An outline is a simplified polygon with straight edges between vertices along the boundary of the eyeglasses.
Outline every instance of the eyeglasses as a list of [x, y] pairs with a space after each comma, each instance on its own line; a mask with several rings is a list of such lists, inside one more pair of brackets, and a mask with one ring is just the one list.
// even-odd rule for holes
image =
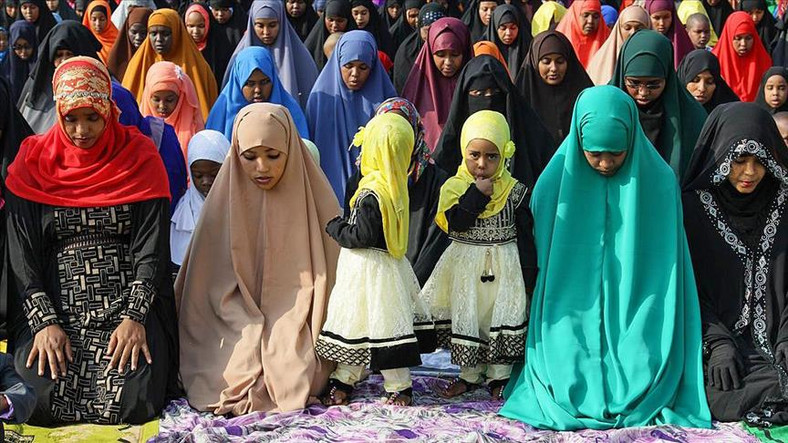
[[16, 51], [26, 51], [34, 49], [29, 45], [14, 45], [12, 48]]
[[625, 83], [627, 88], [638, 90], [642, 88], [652, 91], [657, 90], [663, 87], [663, 80], [656, 80], [643, 83], [644, 82], [628, 80]]

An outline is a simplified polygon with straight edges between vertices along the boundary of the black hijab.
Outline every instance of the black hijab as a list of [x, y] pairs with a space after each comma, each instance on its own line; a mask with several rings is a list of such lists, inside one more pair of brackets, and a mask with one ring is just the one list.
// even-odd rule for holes
[[18, 0], [4, 0], [0, 2], [0, 6], [2, 6], [2, 11], [0, 11], [0, 24], [7, 29], [8, 29], [13, 22], [16, 21], [16, 16], [11, 16], [7, 15], [5, 7], [7, 4], [14, 5], [18, 8], [19, 7]]
[[765, 99], [765, 89], [766, 83], [770, 77], [777, 75], [782, 76], [788, 84], [788, 69], [781, 66], [776, 66], [768, 69], [763, 75], [756, 98], [755, 103], [765, 109], [771, 114], [775, 114], [779, 112], [788, 111], [788, 99], [778, 108], [771, 108]]
[[[569, 132], [575, 102], [579, 94], [586, 88], [593, 86], [592, 82], [578, 59], [570, 42], [564, 35], [556, 31], [547, 31], [537, 35], [532, 43], [527, 59], [518, 73], [516, 82], [517, 88], [520, 92], [529, 102], [551, 134], [557, 144], [560, 144]], [[539, 59], [549, 54], [562, 54], [567, 62], [567, 69], [564, 79], [561, 84], [554, 86], [548, 85], [541, 77], [538, 70]]]
[[708, 0], [702, 0], [703, 5], [710, 19], [712, 27], [717, 35], [721, 35], [727, 18], [734, 12], [733, 9], [728, 0], [720, 0], [717, 5], [713, 6], [709, 5]]
[[[351, 0], [351, 9], [360, 6], [367, 9], [369, 16], [369, 21], [363, 30], [372, 34], [375, 38], [379, 50], [383, 51], [393, 62], [396, 52], [396, 48], [393, 43], [391, 36], [388, 30], [377, 11], [377, 9], [371, 0]], [[359, 29], [356, 25], [355, 29]]]
[[74, 10], [68, 4], [67, 0], [59, 0], [57, 11], [54, 11], [59, 15], [62, 20], [68, 20], [81, 21], [81, 20]]
[[[38, 45], [35, 26], [23, 20], [12, 23], [9, 34], [8, 44], [11, 49], [0, 66], [0, 72], [10, 84], [10, 95], [14, 104], [18, 101], [28, 77], [35, 65], [37, 57]], [[21, 38], [25, 40], [34, 48], [30, 59], [26, 61], [18, 57], [13, 49], [14, 42]]]
[[739, 9], [750, 14], [752, 10], [759, 9], [764, 12], [762, 19], [756, 26], [756, 28], [763, 44], [770, 54], [773, 46], [772, 43], [777, 35], [776, 20], [769, 10], [765, 0], [741, 0], [739, 7]]
[[[299, 36], [302, 42], [305, 41], [314, 25], [320, 18], [316, 11], [314, 9], [312, 0], [306, 0], [306, 10], [300, 17], [296, 18], [292, 17], [288, 11], [287, 16], [293, 28]], [[286, 5], [285, 8], [287, 10]]]
[[37, 34], [37, 38], [39, 42], [43, 41], [45, 37], [54, 26], [57, 25], [57, 20], [49, 9], [44, 0], [23, 0], [19, 2], [19, 7], [17, 19], [25, 20], [22, 14], [22, 5], [26, 3], [31, 3], [35, 5], [39, 8], [39, 16], [37, 20], [34, 24], [36, 26]]
[[179, 15], [183, 16], [191, 0], [153, 0], [156, 5], [157, 9], [161, 9], [165, 8], [172, 9], [178, 12]]
[[719, 105], [726, 103], [739, 101], [739, 98], [721, 76], [719, 62], [716, 56], [711, 52], [704, 49], [696, 49], [687, 54], [678, 67], [677, 72], [679, 80], [684, 87], [703, 71], [709, 71], [715, 81], [716, 88], [710, 100], [703, 105], [707, 112], [710, 113]]
[[[463, 13], [462, 17], [462, 21], [467, 25], [471, 35], [471, 42], [472, 44], [483, 38], [486, 30], [486, 26], [483, 23], [479, 14], [480, 3], [484, 1], [495, 1], [498, 6], [504, 4], [504, 0], [471, 0], [467, 5], [467, 7]], [[489, 21], [492, 22], [492, 17]]]
[[[424, 43], [419, 31], [413, 33], [405, 39], [397, 51], [394, 63], [393, 76], [393, 84], [397, 92], [401, 94], [409, 74]], [[420, 10], [417, 25], [417, 29], [430, 25], [441, 18], [446, 17], [446, 10], [438, 3], [433, 2], [422, 6]]]
[[324, 51], [324, 45], [327, 38], [331, 34], [325, 25], [325, 19], [329, 17], [341, 17], [347, 19], [347, 26], [344, 32], [356, 29], [356, 25], [351, 13], [351, 4], [349, 0], [329, 0], [326, 4], [323, 16], [315, 24], [304, 43], [308, 50], [312, 55], [319, 70], [321, 71], [327, 61]]
[[99, 59], [97, 53], [102, 47], [91, 31], [78, 22], [68, 20], [64, 21], [53, 28], [40, 44], [38, 60], [26, 83], [20, 99], [19, 108], [26, 106], [38, 110], [46, 110], [53, 102], [52, 81], [55, 69], [54, 60], [58, 49], [68, 49], [76, 56], [88, 56]]
[[[402, 8], [403, 4], [401, 0], [387, 0], [380, 5], [378, 9], [378, 13], [386, 29], [390, 29], [395, 23], [402, 15], [404, 11]], [[390, 7], [396, 6], [395, 5], [400, 7], [399, 13], [400, 15], [394, 18], [391, 18], [387, 10]]]
[[[460, 73], [449, 113], [441, 136], [434, 152], [435, 163], [449, 174], [455, 172], [462, 161], [459, 136], [465, 120], [474, 112], [485, 109], [498, 111], [506, 116], [516, 148], [510, 169], [514, 178], [531, 188], [555, 151], [556, 146], [549, 132], [545, 127], [536, 113], [520, 94], [511, 81], [503, 65], [494, 57], [487, 55], [480, 55], [471, 59]], [[472, 97], [468, 95], [471, 90], [483, 90], [491, 87], [497, 90], [495, 95]]]
[[407, 11], [410, 9], [417, 9], [421, 10], [425, 3], [424, 0], [405, 0], [401, 10], [401, 14], [389, 29], [394, 44], [397, 49], [399, 49], [404, 41], [418, 29], [411, 27], [407, 20]]
[[[521, 67], [526, 58], [532, 40], [530, 23], [524, 18], [522, 12], [515, 6], [508, 4], [504, 4], [499, 6], [495, 9], [491, 18], [490, 26], [487, 27], [484, 40], [490, 41], [495, 43], [502, 55], [507, 61], [509, 72], [515, 75]], [[500, 25], [514, 23], [518, 26], [518, 35], [513, 44], [509, 45], [504, 44], [498, 35], [497, 29]]]
[[0, 147], [2, 150], [2, 167], [0, 170], [0, 189], [4, 189], [4, 181], [7, 175], [7, 168], [14, 159], [21, 143], [26, 137], [34, 134], [31, 128], [15, 106], [10, 94], [10, 86], [5, 79], [0, 78], [0, 106], [4, 110], [0, 115]]
[[209, 4], [211, 8], [233, 8], [233, 14], [227, 23], [221, 24], [214, 20], [216, 33], [223, 32], [230, 43], [228, 49], [232, 54], [232, 48], [235, 48], [241, 40], [247, 27], [247, 14], [239, 4], [231, 0], [210, 0]]

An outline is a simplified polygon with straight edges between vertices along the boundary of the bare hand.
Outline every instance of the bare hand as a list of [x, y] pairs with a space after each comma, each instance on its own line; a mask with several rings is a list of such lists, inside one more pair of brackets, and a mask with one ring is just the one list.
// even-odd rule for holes
[[131, 319], [124, 319], [111, 336], [107, 351], [107, 355], [111, 355], [111, 359], [108, 370], [117, 369], [122, 376], [127, 363], [131, 360], [131, 371], [136, 370], [140, 351], [143, 353], [148, 364], [152, 364], [152, 358], [147, 344], [145, 327], [141, 324]]
[[483, 193], [484, 195], [488, 197], [492, 196], [493, 192], [493, 183], [492, 179], [486, 178], [477, 177], [475, 184], [479, 191]]
[[67, 362], [73, 362], [73, 355], [69, 339], [63, 330], [59, 325], [50, 325], [36, 333], [32, 347], [26, 362], [26, 368], [32, 368], [34, 362], [38, 356], [38, 376], [44, 376], [45, 370], [48, 362], [52, 380], [58, 379], [58, 369], [60, 369], [60, 375], [65, 376], [66, 374]]

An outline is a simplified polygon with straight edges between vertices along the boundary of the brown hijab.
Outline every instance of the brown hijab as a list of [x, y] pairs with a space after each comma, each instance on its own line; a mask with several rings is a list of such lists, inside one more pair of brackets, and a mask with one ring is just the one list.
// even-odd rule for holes
[[128, 36], [129, 29], [133, 24], [142, 23], [147, 26], [148, 19], [153, 10], [145, 8], [130, 8], [128, 16], [116, 39], [114, 44], [111, 49], [107, 61], [107, 65], [110, 72], [116, 79], [122, 81], [128, 63], [136, 51], [131, 42]]
[[[325, 386], [332, 367], [315, 355], [314, 344], [322, 327], [330, 292], [334, 283], [339, 247], [325, 232], [326, 223], [341, 212], [331, 186], [299, 136], [291, 116], [285, 107], [265, 102], [245, 106], [236, 117], [233, 132], [232, 148], [211, 189], [176, 282], [176, 300], [179, 311], [181, 377], [191, 405], [197, 409], [239, 415], [257, 411], [283, 412], [300, 409], [312, 402]], [[243, 173], [241, 153], [260, 145], [273, 148], [287, 155], [286, 166], [280, 181], [272, 190], [262, 191]]]

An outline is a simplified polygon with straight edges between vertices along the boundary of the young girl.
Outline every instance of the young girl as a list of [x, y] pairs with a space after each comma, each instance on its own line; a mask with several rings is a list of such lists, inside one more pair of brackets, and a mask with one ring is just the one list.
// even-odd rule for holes
[[101, 44], [101, 50], [98, 52], [101, 59], [105, 64], [108, 61], [110, 52], [120, 33], [110, 19], [110, 15], [111, 9], [109, 3], [105, 0], [93, 0], [87, 8], [82, 19], [83, 26], [87, 27]]
[[164, 61], [153, 64], [148, 72], [140, 108], [141, 113], [145, 116], [154, 116], [164, 119], [166, 123], [175, 128], [185, 158], [188, 158], [187, 148], [192, 137], [195, 133], [204, 129], [204, 121], [200, 112], [200, 105], [194, 85], [188, 75], [177, 65], [171, 62]]
[[347, 219], [337, 217], [328, 223], [325, 231], [343, 247], [338, 260], [336, 282], [329, 299], [327, 318], [316, 345], [316, 352], [324, 358], [339, 363], [330, 377], [329, 388], [321, 400], [328, 406], [348, 404], [354, 384], [362, 378], [366, 366], [381, 371], [387, 396], [386, 403], [406, 406], [412, 403], [411, 377], [408, 367], [420, 364], [420, 349], [416, 334], [431, 329], [426, 306], [418, 300], [419, 285], [406, 256], [409, 220], [408, 171], [415, 133], [406, 119], [393, 113], [387, 113], [373, 118], [365, 129], [360, 130], [354, 140], [362, 146], [361, 169], [363, 177], [356, 192], [350, 200], [351, 213]]
[[438, 392], [445, 397], [457, 396], [488, 380], [494, 399], [500, 399], [511, 372], [513, 363], [524, 358], [527, 310], [526, 291], [531, 294], [536, 278], [536, 255], [532, 232], [533, 219], [528, 206], [528, 189], [511, 176], [504, 162], [514, 154], [515, 146], [511, 141], [509, 127], [503, 115], [494, 111], [484, 110], [472, 114], [463, 125], [460, 139], [464, 160], [456, 174], [442, 186], [436, 222], [453, 239], [423, 289], [421, 298], [430, 304], [438, 335], [438, 345], [451, 350], [452, 362], [461, 366], [460, 376]]

